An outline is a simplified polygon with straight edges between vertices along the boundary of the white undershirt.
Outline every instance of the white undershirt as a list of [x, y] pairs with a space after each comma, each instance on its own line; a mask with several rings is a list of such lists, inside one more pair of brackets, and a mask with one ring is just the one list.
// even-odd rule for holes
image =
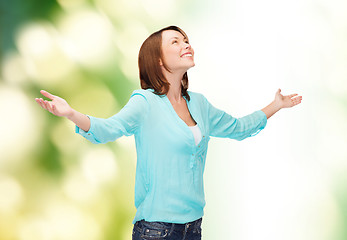
[[195, 141], [195, 145], [198, 145], [202, 138], [201, 130], [200, 129], [197, 124], [194, 126], [189, 126], [190, 129], [193, 133]]

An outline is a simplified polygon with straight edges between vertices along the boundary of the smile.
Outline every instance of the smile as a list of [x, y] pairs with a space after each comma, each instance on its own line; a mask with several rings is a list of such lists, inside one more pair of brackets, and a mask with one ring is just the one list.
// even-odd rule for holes
[[190, 53], [186, 53], [181, 56], [182, 57], [192, 57], [192, 54]]

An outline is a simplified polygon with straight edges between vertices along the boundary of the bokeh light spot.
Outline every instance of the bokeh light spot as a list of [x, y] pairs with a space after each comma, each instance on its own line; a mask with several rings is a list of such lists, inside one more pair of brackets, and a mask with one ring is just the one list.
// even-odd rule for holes
[[110, 149], [103, 147], [97, 147], [99, 148], [94, 148], [85, 153], [82, 157], [81, 167], [85, 177], [91, 183], [97, 185], [103, 184], [115, 179], [117, 173], [117, 169], [116, 160], [115, 156]]
[[114, 57], [115, 45], [113, 44], [115, 32], [112, 25], [107, 18], [90, 9], [83, 9], [70, 13], [62, 18], [59, 25], [64, 39], [65, 52], [69, 53], [69, 56], [85, 66], [95, 69], [104, 68]]
[[0, 84], [0, 106], [1, 118], [0, 131], [2, 136], [0, 139], [0, 157], [1, 155], [0, 167], [13, 166], [21, 167], [18, 161], [20, 160], [22, 165], [26, 159], [25, 157], [31, 149], [35, 147], [39, 139], [40, 119], [36, 116], [32, 105], [36, 104], [33, 98], [31, 104], [28, 98], [20, 90]]
[[14, 179], [8, 176], [1, 176], [0, 174], [0, 212], [5, 213], [9, 212], [13, 212], [19, 207], [23, 200], [23, 191], [21, 185]]
[[65, 76], [71, 72], [73, 68], [73, 63], [65, 53], [60, 45], [59, 34], [55, 28], [51, 24], [44, 22], [38, 22], [25, 25], [18, 32], [16, 41], [20, 52], [23, 57], [27, 75], [44, 86], [51, 86], [60, 81], [65, 80]]

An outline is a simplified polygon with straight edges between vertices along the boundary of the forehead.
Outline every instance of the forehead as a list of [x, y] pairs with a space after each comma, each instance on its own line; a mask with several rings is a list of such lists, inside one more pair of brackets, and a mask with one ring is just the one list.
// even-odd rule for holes
[[163, 42], [168, 41], [172, 38], [174, 38], [185, 39], [186, 37], [181, 33], [177, 31], [173, 30], [167, 30], [162, 32], [162, 40]]

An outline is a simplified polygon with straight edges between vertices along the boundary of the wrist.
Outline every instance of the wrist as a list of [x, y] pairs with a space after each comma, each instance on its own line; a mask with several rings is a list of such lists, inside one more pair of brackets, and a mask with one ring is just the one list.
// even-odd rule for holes
[[275, 111], [277, 112], [278, 111], [282, 109], [283, 107], [282, 106], [278, 101], [274, 100], [272, 103], [273, 106]]
[[70, 113], [66, 115], [66, 118], [72, 121], [73, 121], [74, 116], [75, 118], [76, 113], [77, 112], [73, 109], [72, 108]]

